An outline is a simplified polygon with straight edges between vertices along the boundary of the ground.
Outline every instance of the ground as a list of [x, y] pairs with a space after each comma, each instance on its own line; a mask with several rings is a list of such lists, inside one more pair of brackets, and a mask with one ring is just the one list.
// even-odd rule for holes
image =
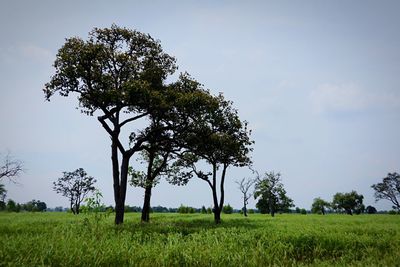
[[223, 215], [221, 225], [217, 226], [213, 224], [212, 215], [194, 214], [151, 214], [151, 224], [140, 224], [140, 213], [127, 213], [123, 226], [113, 226], [113, 213], [108, 216], [101, 214], [83, 214], [76, 216], [66, 213], [11, 213], [1, 212], [0, 217], [0, 266], [38, 266], [42, 265], [61, 266], [109, 265], [120, 266], [180, 266], [184, 265], [195, 266], [297, 266], [301, 265], [324, 266], [400, 266], [400, 216], [396, 215], [315, 215], [279, 214], [273, 218], [267, 215], [251, 214], [246, 218], [239, 214]]

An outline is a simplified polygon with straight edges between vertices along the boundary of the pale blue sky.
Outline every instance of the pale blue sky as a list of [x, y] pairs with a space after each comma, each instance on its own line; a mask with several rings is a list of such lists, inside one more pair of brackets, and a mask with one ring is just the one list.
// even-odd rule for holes
[[[377, 182], [389, 172], [400, 171], [400, 34], [400, 3], [396, 1], [222, 1], [152, 1], [144, 3], [130, 1], [0, 1], [0, 123], [0, 152], [10, 150], [14, 156], [24, 161], [27, 171], [19, 179], [20, 185], [5, 183], [10, 197], [22, 203], [33, 199], [43, 200], [51, 207], [60, 205], [67, 206], [67, 201], [51, 190], [52, 182], [63, 172], [82, 167], [99, 180], [98, 184], [108, 205], [113, 203], [109, 138], [95, 118], [85, 116], [75, 109], [77, 103], [75, 98], [54, 97], [50, 103], [45, 102], [41, 89], [53, 73], [52, 63], [65, 38], [75, 36], [85, 38], [92, 27], [109, 27], [112, 23], [145, 32], [160, 40], [165, 51], [177, 58], [180, 71], [187, 71], [215, 93], [222, 92], [239, 110], [241, 117], [249, 122], [255, 142], [253, 157], [255, 167], [260, 173], [269, 170], [280, 171], [290, 197], [294, 199], [296, 206], [310, 208], [313, 198], [320, 197], [331, 200], [333, 193], [355, 190], [364, 195], [366, 205], [373, 205], [380, 209], [390, 209], [390, 202], [381, 201], [375, 204], [370, 185]], [[182, 203], [197, 207], [211, 205], [211, 194], [207, 184], [202, 181], [193, 180], [187, 187], [174, 187], [162, 182], [154, 191], [151, 205], [178, 206]], [[247, 170], [230, 169], [228, 173], [226, 202], [237, 208], [241, 207], [240, 195], [233, 181], [252, 174]], [[142, 189], [129, 188], [126, 204], [142, 206]]]

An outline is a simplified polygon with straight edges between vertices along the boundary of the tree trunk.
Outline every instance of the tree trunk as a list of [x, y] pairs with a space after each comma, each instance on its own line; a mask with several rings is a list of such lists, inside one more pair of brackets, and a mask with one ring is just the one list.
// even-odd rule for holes
[[70, 205], [70, 209], [74, 215], [76, 214], [74, 208], [73, 202], [71, 200]]
[[121, 200], [120, 190], [121, 192], [120, 183], [119, 162], [118, 157], [118, 153], [117, 140], [116, 142], [117, 137], [113, 137], [112, 140], [112, 153], [111, 158], [112, 158], [113, 180], [114, 197], [115, 203], [115, 224], [119, 224], [123, 223], [124, 214], [124, 202], [123, 204]]
[[149, 222], [150, 208], [151, 207], [150, 205], [152, 186], [150, 185], [148, 185], [145, 189], [144, 203], [143, 205], [141, 219], [142, 222]]
[[[244, 204], [243, 211], [245, 217], [247, 217], [247, 213], [246, 200], [244, 200]], [[244, 199], [246, 199], [246, 196], [244, 196]]]
[[218, 209], [214, 208], [214, 220], [216, 224], [220, 224], [221, 222], [221, 209], [217, 208]]

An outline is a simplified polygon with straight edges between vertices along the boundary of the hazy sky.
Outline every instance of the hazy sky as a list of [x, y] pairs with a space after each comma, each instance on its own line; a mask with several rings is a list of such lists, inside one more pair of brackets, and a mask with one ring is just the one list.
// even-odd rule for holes
[[[52, 183], [64, 171], [72, 171], [80, 167], [98, 179], [98, 186], [103, 193], [106, 204], [113, 204], [111, 167], [109, 138], [95, 117], [88, 117], [78, 112], [76, 99], [56, 96], [49, 102], [45, 102], [42, 88], [54, 72], [52, 65], [57, 52], [67, 37], [78, 36], [84, 38], [93, 27], [109, 27], [112, 23], [147, 33], [160, 40], [165, 51], [178, 59], [179, 71], [187, 71], [214, 93], [222, 92], [239, 110], [241, 118], [248, 121], [255, 141], [253, 159], [255, 168], [260, 172], [273, 170], [280, 171], [289, 196], [294, 199], [296, 206], [310, 208], [313, 198], [320, 197], [330, 201], [334, 193], [355, 190], [365, 196], [365, 205], [373, 205], [380, 209], [391, 209], [389, 201], [374, 202], [372, 184], [378, 182], [389, 172], [400, 171], [400, 1], [221, 1], [149, 1], [145, 3], [129, 1], [0, 1], [0, 151], [3, 155], [8, 150], [25, 164], [26, 172], [18, 179], [20, 186], [5, 182], [9, 197], [19, 202], [39, 199], [51, 206], [68, 206], [68, 201], [52, 191]], [[212, 198], [208, 185], [203, 181], [193, 179], [187, 187], [176, 187], [163, 182], [153, 191], [152, 204], [173, 207], [183, 204], [198, 207], [211, 206]], [[236, 208], [241, 208], [241, 196], [234, 181], [252, 174], [248, 169], [231, 169], [227, 172], [226, 201]], [[143, 189], [128, 188], [127, 204], [142, 206]], [[254, 207], [256, 201], [252, 200], [250, 206]]]

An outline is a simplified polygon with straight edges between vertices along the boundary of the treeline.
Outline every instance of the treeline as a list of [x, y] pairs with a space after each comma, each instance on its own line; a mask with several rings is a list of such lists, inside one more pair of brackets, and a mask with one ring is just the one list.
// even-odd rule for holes
[[47, 210], [47, 206], [46, 203], [39, 200], [33, 200], [23, 204], [18, 203], [11, 199], [10, 198], [7, 202], [3, 201], [0, 201], [0, 210], [4, 211], [15, 212], [25, 211], [32, 212], [42, 212]]

